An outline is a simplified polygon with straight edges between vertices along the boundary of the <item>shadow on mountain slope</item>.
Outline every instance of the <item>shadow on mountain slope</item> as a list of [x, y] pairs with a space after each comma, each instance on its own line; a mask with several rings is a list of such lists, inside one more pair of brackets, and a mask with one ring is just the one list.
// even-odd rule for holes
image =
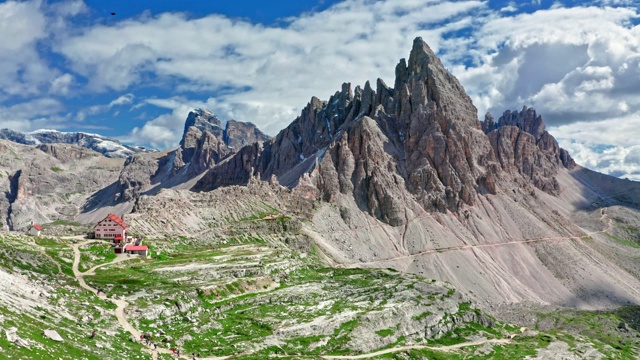
[[640, 182], [622, 179], [596, 172], [582, 167], [580, 167], [572, 172], [572, 176], [583, 185], [583, 192], [584, 198], [591, 201], [575, 204], [577, 209], [588, 211], [610, 206], [615, 205], [619, 205], [638, 210], [640, 210]]
[[591, 309], [595, 304], [597, 309], [616, 308], [626, 306], [640, 306], [639, 302], [628, 294], [618, 291], [616, 292], [612, 290], [609, 284], [601, 283], [592, 283], [589, 287], [578, 291], [574, 291], [575, 296], [564, 301], [559, 305], [563, 307], [577, 309]]
[[106, 207], [115, 206], [117, 203], [117, 198], [120, 186], [117, 180], [106, 187], [92, 194], [86, 201], [81, 211], [83, 213], [89, 213], [100, 209]]

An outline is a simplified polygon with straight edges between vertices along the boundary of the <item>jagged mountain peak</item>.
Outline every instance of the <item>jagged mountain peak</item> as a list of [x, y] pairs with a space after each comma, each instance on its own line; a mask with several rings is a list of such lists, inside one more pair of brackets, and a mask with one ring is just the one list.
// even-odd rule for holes
[[262, 142], [267, 141], [271, 138], [262, 132], [256, 125], [250, 122], [239, 122], [241, 121], [231, 120], [227, 121], [223, 134], [223, 140], [228, 147], [236, 151], [247, 145], [256, 142]]
[[422, 73], [425, 66], [433, 63], [437, 66], [441, 66], [440, 60], [438, 58], [425, 41], [420, 37], [414, 38], [412, 49], [410, 53], [409, 60], [407, 65], [411, 69], [413, 73]]
[[517, 172], [534, 183], [533, 185], [544, 191], [555, 195], [559, 194], [560, 188], [555, 176], [558, 167], [564, 167], [570, 169], [575, 168], [575, 163], [567, 151], [561, 148], [555, 138], [547, 132], [542, 116], [537, 114], [536, 109], [524, 106], [521, 111], [505, 111], [497, 122], [490, 113], [486, 114], [481, 126], [491, 143], [497, 158], [504, 170], [508, 173]]
[[[193, 189], [206, 190], [232, 184], [242, 184], [257, 176], [267, 181], [275, 176], [280, 184], [293, 188], [301, 186], [315, 188], [315, 198], [331, 200], [350, 193], [362, 209], [390, 224], [398, 225], [407, 221], [402, 209], [416, 204], [428, 211], [457, 212], [476, 203], [482, 194], [495, 194], [512, 179], [523, 178], [544, 191], [557, 194], [560, 188], [554, 177], [558, 165], [571, 166], [572, 161], [568, 155], [544, 129], [543, 122], [533, 109], [524, 108], [522, 112], [506, 112], [498, 123], [504, 125], [505, 130], [490, 136], [483, 132], [474, 105], [456, 78], [446, 70], [439, 59], [421, 38], [416, 38], [408, 61], [401, 59], [396, 67], [395, 87], [391, 89], [379, 78], [374, 90], [369, 81], [351, 91], [351, 85], [346, 83], [327, 102], [313, 96], [295, 121], [262, 147], [251, 147], [231, 160], [215, 167]], [[488, 115], [485, 125], [494, 123], [492, 116]], [[534, 162], [524, 161], [523, 156], [535, 158]]]
[[542, 116], [537, 113], [535, 109], [531, 107], [523, 106], [522, 111], [513, 110], [515, 111], [506, 110], [496, 122], [493, 116], [489, 112], [485, 116], [485, 120], [482, 125], [483, 132], [487, 133], [504, 126], [515, 126], [524, 131], [534, 136], [535, 140], [539, 140], [546, 131], [546, 127]]
[[262, 132], [252, 123], [229, 120], [223, 129], [220, 121], [212, 111], [205, 109], [195, 109], [190, 111], [185, 121], [184, 133], [178, 148], [156, 156], [135, 156], [127, 159], [121, 172], [118, 181], [111, 189], [107, 189], [93, 200], [87, 203], [85, 210], [91, 209], [113, 203], [122, 203], [137, 199], [140, 195], [152, 193], [164, 188], [179, 187], [226, 159], [243, 147], [252, 143], [266, 141], [271, 139]]
[[190, 111], [186, 119], [182, 138], [180, 145], [184, 147], [187, 134], [192, 126], [200, 132], [209, 132], [214, 134], [217, 136], [221, 136], [223, 131], [220, 120], [216, 117], [214, 113], [205, 109], [195, 109]]
[[[205, 189], [229, 184], [228, 178], [245, 181], [258, 174], [265, 180], [275, 176], [281, 184], [292, 187], [298, 186], [300, 178], [324, 166], [326, 170], [316, 182], [321, 198], [332, 199], [339, 193], [353, 193], [362, 206], [380, 218], [395, 219], [392, 223], [402, 223], [404, 215], [387, 213], [402, 208], [399, 196], [389, 196], [387, 189], [397, 194], [408, 191], [416, 196], [426, 209], [456, 210], [464, 203], [472, 203], [479, 182], [486, 178], [487, 161], [492, 161], [489, 143], [480, 144], [483, 134], [478, 128], [477, 111], [455, 77], [448, 72], [422, 39], [416, 38], [408, 63], [401, 59], [396, 69], [395, 88], [389, 88], [382, 79], [377, 79], [374, 90], [369, 81], [351, 91], [351, 84], [346, 84], [327, 101], [313, 97], [296, 120], [261, 150], [252, 149], [243, 160], [231, 161], [204, 178], [195, 188]], [[338, 187], [331, 178], [341, 179]], [[372, 195], [372, 188], [378, 189], [376, 194]], [[373, 147], [383, 147], [380, 152]]]
[[440, 60], [423, 39], [419, 37], [414, 40], [408, 63], [402, 58], [396, 67], [396, 76], [394, 88], [395, 97], [401, 96], [405, 99], [401, 106], [401, 113], [423, 111], [428, 106], [432, 109], [440, 109], [448, 114], [449, 119], [457, 122], [462, 121], [468, 126], [476, 127], [477, 119], [477, 111], [470, 98], [455, 76], [448, 72]]
[[191, 176], [202, 173], [243, 147], [255, 142], [266, 141], [271, 138], [263, 133], [253, 123], [229, 120], [223, 129], [220, 119], [211, 111], [204, 109], [194, 109], [187, 115], [183, 136], [180, 142], [180, 147], [176, 150], [172, 173], [176, 172], [183, 168], [188, 167], [187, 172]]
[[[244, 122], [233, 120], [228, 120], [223, 129], [222, 123], [214, 113], [207, 109], [198, 108], [189, 112], [185, 124], [183, 134], [180, 145], [184, 147], [186, 138], [189, 131], [196, 131], [201, 133], [208, 132], [212, 134], [216, 137], [221, 138], [226, 145], [238, 149], [255, 141], [265, 141], [271, 138], [258, 129], [256, 125], [250, 122]], [[191, 130], [192, 127], [196, 129]]]
[[482, 124], [482, 130], [491, 138], [491, 133], [495, 130], [501, 129], [508, 126], [512, 126], [517, 128], [532, 136], [536, 145], [542, 150], [554, 155], [555, 159], [560, 161], [565, 168], [569, 169], [573, 169], [576, 165], [569, 152], [559, 146], [556, 140], [547, 130], [541, 115], [538, 114], [534, 108], [525, 106], [520, 111], [514, 110], [506, 110], [500, 117], [496, 123], [492, 113], [487, 113]]

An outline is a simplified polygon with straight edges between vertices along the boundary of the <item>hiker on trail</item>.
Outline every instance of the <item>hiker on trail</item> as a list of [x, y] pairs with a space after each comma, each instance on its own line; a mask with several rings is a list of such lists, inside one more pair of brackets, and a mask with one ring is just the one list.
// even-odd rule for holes
[[154, 350], [157, 350], [157, 344], [155, 343], [153, 344]]
[[93, 339], [95, 338], [96, 332], [94, 329], [91, 334], [90, 338]]
[[177, 357], [180, 357], [180, 351], [178, 348], [177, 353]]

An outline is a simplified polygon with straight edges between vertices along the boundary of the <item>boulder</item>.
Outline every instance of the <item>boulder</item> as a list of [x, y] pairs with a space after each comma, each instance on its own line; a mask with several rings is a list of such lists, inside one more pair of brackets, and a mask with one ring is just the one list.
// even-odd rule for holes
[[65, 341], [64, 340], [55, 330], [51, 330], [47, 329], [46, 331], [45, 329], [43, 335], [48, 338], [54, 341], [61, 342]]

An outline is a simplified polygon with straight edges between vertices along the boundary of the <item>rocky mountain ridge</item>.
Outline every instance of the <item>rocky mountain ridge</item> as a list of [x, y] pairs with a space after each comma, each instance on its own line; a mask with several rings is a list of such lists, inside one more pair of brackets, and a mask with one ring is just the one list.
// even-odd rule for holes
[[83, 208], [83, 221], [94, 221], [101, 216], [106, 215], [105, 211], [114, 207], [126, 212], [132, 210], [135, 203], [141, 195], [153, 195], [163, 189], [182, 189], [189, 188], [209, 169], [236, 153], [238, 147], [257, 142], [267, 141], [269, 137], [263, 133], [252, 123], [229, 120], [223, 129], [221, 122], [210, 110], [196, 109], [189, 113], [186, 120], [182, 138], [177, 148], [162, 152], [133, 155], [127, 158], [117, 180], [108, 187], [92, 195]]
[[69, 144], [74, 145], [92, 150], [102, 154], [107, 157], [116, 158], [124, 158], [139, 153], [155, 152], [157, 150], [139, 146], [130, 146], [121, 144], [118, 140], [113, 139], [96, 134], [92, 134], [80, 132], [62, 132], [54, 130], [38, 130], [31, 132], [23, 132], [7, 129], [0, 129], [0, 138], [14, 142], [27, 145], [35, 145], [39, 146], [49, 144]]
[[[570, 168], [574, 162], [545, 129], [541, 117], [536, 117], [533, 109], [509, 118], [506, 112], [497, 125], [489, 117], [482, 126], [477, 120], [477, 111], [456, 78], [446, 71], [440, 61], [422, 39], [416, 38], [408, 62], [402, 59], [397, 66], [394, 88], [390, 88], [379, 78], [374, 91], [368, 82], [353, 92], [347, 83], [326, 102], [313, 97], [298, 118], [271, 141], [245, 148], [228, 161], [210, 170], [193, 189], [206, 191], [222, 186], [246, 183], [249, 178], [257, 176], [266, 181], [273, 177], [281, 184], [291, 188], [302, 187], [308, 182], [316, 190], [315, 199], [330, 201], [338, 194], [352, 193], [361, 208], [392, 225], [401, 225], [406, 221], [401, 193], [406, 191], [427, 211], [458, 211], [464, 207], [474, 205], [479, 194], [496, 194], [499, 180], [509, 174], [506, 180], [522, 175], [534, 181], [535, 186], [550, 193], [557, 192], [557, 184], [552, 180], [558, 165]], [[523, 152], [531, 144], [541, 150]], [[538, 156], [532, 163], [528, 159], [532, 156]], [[494, 135], [490, 130], [498, 130]]]
[[246, 144], [270, 139], [252, 124], [230, 120], [223, 129], [220, 121], [208, 110], [197, 109], [190, 113], [187, 119], [182, 140], [178, 148], [163, 152], [122, 145], [118, 141], [94, 134], [60, 132], [51, 130], [44, 130], [27, 133], [4, 129], [0, 131], [0, 146], [3, 150], [0, 160], [0, 184], [6, 191], [0, 201], [4, 229], [14, 230], [23, 229], [32, 222], [48, 223], [54, 220], [92, 222], [110, 212], [126, 213], [132, 209], [137, 198], [143, 194], [152, 194], [164, 188], [181, 188], [193, 186], [190, 181]]
[[520, 112], [506, 110], [497, 122], [494, 121], [494, 117], [489, 113], [485, 114], [485, 119], [482, 125], [482, 129], [486, 134], [490, 134], [493, 130], [497, 130], [506, 126], [513, 126], [532, 135], [540, 150], [546, 151], [552, 153], [556, 159], [560, 159], [564, 167], [571, 169], [575, 168], [575, 163], [567, 151], [559, 147], [556, 140], [547, 131], [541, 115], [538, 115], [534, 109], [524, 106]]

